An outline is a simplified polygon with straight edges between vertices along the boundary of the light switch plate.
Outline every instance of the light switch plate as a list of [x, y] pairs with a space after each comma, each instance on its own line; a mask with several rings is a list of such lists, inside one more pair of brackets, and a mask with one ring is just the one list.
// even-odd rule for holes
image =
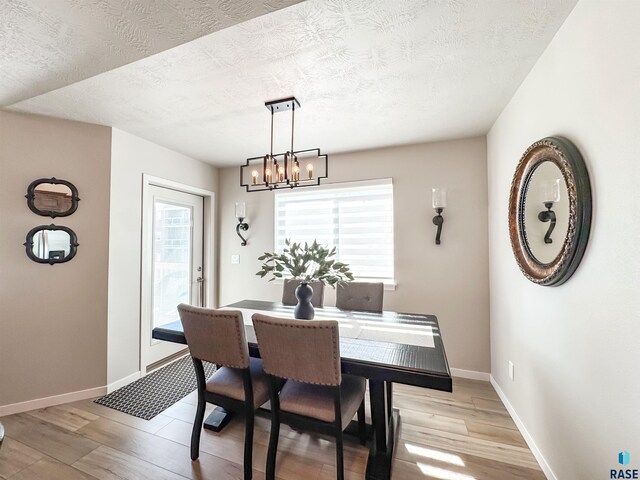
[[509, 361], [509, 376], [512, 381], [514, 380], [514, 366], [513, 362]]
[[231, 255], [231, 264], [239, 264], [240, 262], [240, 256], [238, 255]]

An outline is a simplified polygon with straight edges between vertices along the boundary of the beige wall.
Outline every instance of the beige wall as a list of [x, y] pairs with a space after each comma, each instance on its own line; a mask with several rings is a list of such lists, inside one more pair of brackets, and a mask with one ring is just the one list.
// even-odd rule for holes
[[[492, 374], [524, 424], [557, 479], [609, 479], [609, 469], [617, 468], [617, 451], [630, 450], [633, 468], [637, 468], [640, 443], [640, 384], [638, 380], [640, 325], [640, 223], [637, 211], [640, 204], [640, 144], [637, 137], [640, 130], [640, 46], [640, 3], [631, 0], [610, 2], [581, 0], [488, 134]], [[592, 231], [583, 261], [571, 279], [560, 287], [540, 287], [526, 280], [518, 269], [510, 249], [507, 225], [507, 206], [512, 176], [520, 156], [530, 143], [549, 135], [564, 135], [573, 141], [582, 153], [590, 173], [594, 204]], [[515, 363], [515, 382], [508, 377], [508, 360]]]
[[217, 169], [211, 166], [117, 129], [113, 129], [112, 151], [111, 196], [109, 283], [108, 379], [110, 385], [139, 371], [140, 328], [142, 199], [142, 189], [143, 173], [211, 191], [217, 191]]
[[[106, 381], [107, 319], [107, 283], [109, 220], [109, 192], [111, 133], [109, 128], [30, 115], [0, 112], [0, 303], [2, 310], [0, 314], [0, 406], [103, 386]], [[70, 262], [58, 265], [37, 264], [27, 258], [23, 244], [27, 232], [35, 226], [52, 223], [70, 227], [77, 233], [79, 244], [77, 255]], [[69, 217], [53, 219], [36, 215], [29, 210], [24, 196], [29, 183], [37, 178], [53, 176], [70, 181], [78, 188], [81, 200], [77, 211]]]
[[[485, 372], [489, 372], [488, 273], [486, 164], [486, 145], [484, 137], [453, 141], [374, 150], [330, 156], [330, 182], [337, 182], [392, 177], [394, 186], [395, 258], [397, 290], [385, 292], [385, 310], [434, 313], [438, 316], [443, 331], [450, 367]], [[221, 305], [247, 298], [270, 300], [280, 300], [282, 287], [255, 276], [259, 268], [258, 256], [274, 248], [274, 198], [272, 192], [246, 193], [238, 186], [238, 168], [221, 169], [220, 192], [220, 265], [219, 296]], [[449, 192], [441, 246], [433, 244], [436, 230], [431, 220], [435, 213], [431, 207], [431, 190], [432, 186], [448, 186]], [[247, 203], [248, 245], [241, 248], [235, 229], [234, 204], [237, 200]], [[325, 293], [328, 304], [335, 304], [335, 293], [329, 288]], [[230, 258], [234, 254], [240, 254], [240, 265], [232, 265]]]

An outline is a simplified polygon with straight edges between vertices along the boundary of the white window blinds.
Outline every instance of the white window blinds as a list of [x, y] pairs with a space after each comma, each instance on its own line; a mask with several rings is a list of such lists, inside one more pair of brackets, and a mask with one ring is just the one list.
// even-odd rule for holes
[[318, 187], [287, 191], [279, 191], [275, 193], [275, 213], [276, 251], [283, 251], [285, 239], [290, 238], [293, 242], [312, 243], [315, 239], [319, 244], [336, 247], [338, 261], [348, 264], [356, 279], [370, 279], [392, 283], [394, 279], [393, 202], [393, 187], [391, 179], [378, 180], [328, 185]]

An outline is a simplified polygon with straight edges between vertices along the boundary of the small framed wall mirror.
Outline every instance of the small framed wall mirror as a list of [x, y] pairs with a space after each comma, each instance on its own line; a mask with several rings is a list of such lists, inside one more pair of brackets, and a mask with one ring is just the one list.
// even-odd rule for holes
[[68, 227], [52, 225], [42, 225], [31, 229], [27, 235], [24, 245], [26, 248], [26, 253], [29, 258], [37, 263], [54, 264], [67, 262], [75, 256], [78, 245], [77, 238], [75, 232]]
[[29, 208], [35, 213], [42, 216], [47, 216], [52, 218], [68, 216], [72, 214], [77, 210], [79, 199], [76, 187], [70, 182], [53, 178], [43, 178], [33, 181], [28, 187], [26, 197]]
[[567, 281], [576, 270], [585, 252], [590, 230], [592, 209], [591, 189], [587, 168], [579, 151], [570, 141], [562, 137], [547, 137], [531, 145], [522, 156], [513, 178], [509, 202], [509, 234], [514, 255], [520, 269], [529, 280], [542, 286], [557, 286]]

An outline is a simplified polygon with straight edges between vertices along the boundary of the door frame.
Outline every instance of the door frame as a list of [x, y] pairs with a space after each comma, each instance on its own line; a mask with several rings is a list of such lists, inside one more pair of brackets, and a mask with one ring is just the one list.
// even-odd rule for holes
[[210, 308], [216, 308], [217, 304], [216, 291], [216, 272], [215, 243], [216, 239], [215, 224], [215, 192], [147, 174], [143, 174], [142, 181], [142, 211], [141, 260], [139, 330], [139, 365], [141, 376], [146, 376], [146, 365], [142, 343], [144, 339], [144, 319], [150, 317], [151, 313], [150, 309], [152, 296], [152, 282], [143, 283], [145, 278], [150, 279], [152, 272], [152, 257], [145, 246], [149, 245], [153, 237], [153, 215], [148, 214], [151, 210], [153, 199], [150, 187], [155, 186], [195, 195], [202, 196], [204, 201], [203, 210], [203, 274], [206, 279], [205, 288], [205, 307]]

